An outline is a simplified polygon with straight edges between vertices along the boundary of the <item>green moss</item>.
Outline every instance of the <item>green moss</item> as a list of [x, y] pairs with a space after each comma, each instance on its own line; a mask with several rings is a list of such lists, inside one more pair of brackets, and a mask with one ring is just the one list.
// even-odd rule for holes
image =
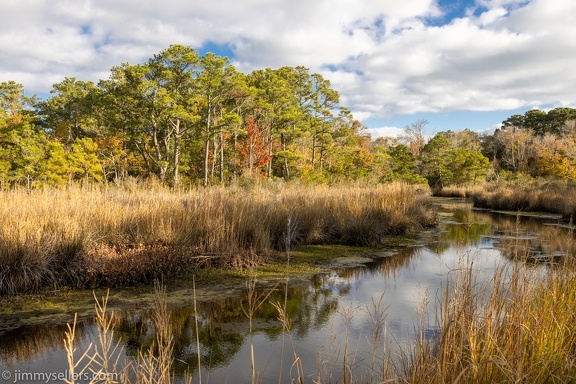
[[534, 217], [542, 219], [546, 219], [561, 220], [563, 215], [558, 214], [543, 212], [518, 211], [495, 210], [493, 212], [506, 215], [526, 217]]
[[350, 255], [355, 255], [374, 252], [374, 250], [370, 248], [348, 246], [342, 245], [306, 245], [298, 248], [290, 252], [291, 262], [314, 264], [321, 264], [326, 262], [330, 262], [335, 258]]

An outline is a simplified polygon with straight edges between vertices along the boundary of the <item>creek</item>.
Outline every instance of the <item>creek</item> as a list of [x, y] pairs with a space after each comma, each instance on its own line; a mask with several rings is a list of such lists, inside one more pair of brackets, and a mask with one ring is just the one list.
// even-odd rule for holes
[[[572, 233], [561, 225], [560, 218], [553, 215], [520, 215], [473, 210], [470, 204], [460, 199], [438, 199], [440, 223], [437, 229], [410, 246], [398, 246], [375, 252], [368, 258], [347, 256], [352, 262], [306, 279], [290, 278], [287, 289], [283, 281], [274, 287], [269, 284], [256, 290], [253, 298], [266, 297], [252, 315], [252, 332], [247, 318], [250, 313], [246, 286], [230, 287], [225, 293], [201, 295], [194, 303], [192, 290], [169, 301], [173, 333], [176, 380], [180, 381], [187, 370], [198, 383], [198, 352], [200, 352], [202, 383], [251, 383], [251, 345], [254, 350], [255, 369], [259, 383], [296, 382], [300, 369], [308, 383], [321, 378], [322, 382], [343, 382], [344, 371], [352, 370], [357, 382], [376, 382], [383, 355], [390, 356], [396, 370], [405, 368], [417, 339], [421, 337], [431, 340], [439, 334], [436, 312], [445, 290], [456, 273], [471, 264], [478, 282], [489, 281], [496, 269], [521, 262], [523, 268], [546, 271], [547, 265], [571, 252]], [[36, 321], [21, 325], [12, 317], [0, 317], [0, 321], [13, 322], [0, 328], [0, 382], [34, 382], [26, 373], [58, 374], [66, 372], [67, 362], [63, 346], [64, 332], [78, 301], [90, 301], [90, 295], [61, 299], [61, 317], [45, 322], [43, 309], [36, 309]], [[122, 341], [121, 361], [137, 356], [140, 350], [149, 346], [155, 337], [147, 308], [151, 304], [134, 291], [126, 290], [115, 295], [134, 296], [133, 304], [116, 311], [114, 337]], [[97, 340], [97, 328], [90, 316], [90, 311], [84, 310], [77, 325], [77, 350], [82, 351]], [[275, 303], [285, 309], [290, 322], [290, 332], [284, 332]], [[520, 261], [516, 255], [526, 255]]]

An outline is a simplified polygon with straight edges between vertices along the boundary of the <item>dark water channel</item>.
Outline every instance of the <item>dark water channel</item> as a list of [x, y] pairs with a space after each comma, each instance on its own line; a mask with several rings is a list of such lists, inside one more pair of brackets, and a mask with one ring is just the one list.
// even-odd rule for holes
[[[562, 257], [571, 243], [571, 235], [554, 216], [527, 217], [473, 210], [469, 204], [459, 200], [438, 200], [441, 205], [439, 228], [418, 244], [382, 251], [382, 257], [359, 266], [336, 269], [304, 281], [293, 282], [285, 293], [282, 285], [254, 312], [252, 334], [250, 334], [248, 319], [242, 308], [247, 308], [246, 289], [241, 287], [228, 296], [197, 300], [202, 383], [251, 383], [251, 361], [250, 346], [252, 341], [259, 383], [289, 383], [298, 377], [297, 369], [301, 367], [308, 383], [321, 378], [323, 382], [342, 383], [343, 365], [348, 365], [359, 382], [378, 382], [371, 375], [378, 370], [384, 353], [396, 360], [399, 368], [412, 348], [422, 325], [424, 337], [433, 338], [438, 334], [435, 309], [452, 274], [464, 265], [472, 261], [479, 280], [488, 280], [496, 267], [512, 263], [523, 263], [528, 268], [545, 270], [545, 262]], [[66, 371], [67, 364], [62, 342], [66, 325], [62, 324], [18, 327], [0, 332], [0, 382], [44, 382], [39, 380], [23, 379], [23, 373], [34, 372], [57, 373]], [[188, 369], [192, 374], [194, 383], [198, 383], [196, 329], [193, 304], [189, 300], [170, 304], [175, 341], [174, 352], [177, 379]], [[120, 311], [115, 330], [115, 337], [120, 338], [124, 349], [122, 356], [136, 356], [141, 349], [149, 346], [155, 336], [146, 310], [128, 310]], [[78, 323], [79, 344], [77, 349], [81, 350], [97, 339], [96, 326], [87, 318]], [[292, 326], [289, 333], [283, 331], [274, 302], [284, 303], [286, 293], [286, 309]], [[377, 318], [382, 319], [384, 337], [374, 346], [374, 324]], [[517, 254], [528, 255], [528, 262], [515, 260]]]

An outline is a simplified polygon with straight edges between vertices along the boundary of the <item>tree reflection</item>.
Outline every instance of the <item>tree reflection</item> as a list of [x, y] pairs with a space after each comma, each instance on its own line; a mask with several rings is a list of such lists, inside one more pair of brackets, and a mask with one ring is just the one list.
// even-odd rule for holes
[[[20, 362], [31, 360], [57, 348], [62, 348], [64, 333], [67, 329], [65, 325], [55, 325], [39, 325], [22, 327], [6, 332], [0, 334], [0, 360], [8, 366], [13, 366]], [[86, 324], [83, 322], [79, 322], [76, 329], [79, 335], [79, 343], [86, 339]]]
[[[284, 331], [273, 303], [281, 303], [290, 319], [292, 335], [303, 340], [314, 332], [327, 328], [329, 323], [339, 309], [341, 300], [351, 292], [354, 282], [370, 277], [395, 280], [402, 270], [415, 261], [423, 247], [415, 246], [390, 250], [374, 251], [373, 260], [360, 267], [334, 269], [330, 272], [316, 275], [308, 282], [290, 283], [285, 293], [283, 284], [275, 287], [267, 301], [255, 311], [253, 321], [253, 331], [273, 341], [279, 340]], [[451, 247], [481, 247], [496, 248], [507, 258], [524, 262], [538, 262], [554, 260], [576, 254], [576, 250], [572, 232], [559, 225], [558, 221], [478, 211], [459, 206], [443, 212], [439, 229], [432, 241], [424, 245], [438, 256]], [[170, 311], [175, 344], [173, 349], [176, 375], [180, 375], [187, 371], [192, 372], [198, 370], [198, 350], [202, 369], [212, 369], [228, 365], [241, 351], [249, 335], [249, 322], [242, 309], [247, 305], [247, 296], [245, 292], [234, 297], [196, 302], [197, 314], [193, 305], [172, 305]], [[65, 327], [48, 325], [19, 329], [1, 334], [0, 353], [1, 362], [7, 364], [33, 360], [61, 346]], [[148, 310], [125, 310], [116, 312], [115, 338], [121, 338], [128, 359], [136, 358], [141, 351], [146, 351], [156, 338]], [[77, 326], [82, 339], [88, 342], [93, 335], [94, 329], [87, 320]], [[200, 345], [196, 344], [196, 319], [198, 323], [198, 338]], [[271, 288], [263, 285], [257, 294]]]
[[454, 209], [444, 213], [441, 217], [439, 228], [439, 233], [436, 241], [426, 246], [434, 253], [440, 255], [446, 251], [451, 247], [458, 246], [478, 246], [485, 237], [491, 233], [491, 225], [490, 214], [485, 212], [468, 209]]

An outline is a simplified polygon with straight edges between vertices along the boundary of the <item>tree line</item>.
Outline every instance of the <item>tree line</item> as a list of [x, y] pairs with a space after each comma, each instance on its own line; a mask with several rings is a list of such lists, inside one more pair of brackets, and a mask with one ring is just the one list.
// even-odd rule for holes
[[154, 178], [174, 188], [193, 184], [208, 185], [261, 177], [326, 182], [366, 179], [377, 182], [400, 180], [416, 183], [427, 182], [435, 189], [446, 185], [480, 182], [488, 175], [502, 171], [523, 172], [536, 176], [575, 177], [576, 155], [570, 151], [574, 150], [576, 109], [558, 108], [549, 112], [533, 111], [511, 117], [492, 135], [480, 135], [469, 130], [441, 132], [429, 139], [424, 135], [425, 119], [406, 127], [400, 138], [380, 138], [372, 140], [365, 127], [357, 121], [346, 107], [340, 105], [340, 96], [327, 79], [301, 66], [256, 70], [248, 74], [238, 72], [227, 58], [211, 54], [201, 55], [191, 47], [172, 45], [141, 64], [124, 63], [111, 68], [109, 78], [96, 83], [68, 78], [54, 85], [49, 97], [44, 100], [26, 96], [22, 85], [12, 81], [0, 83], [0, 188], [16, 185], [37, 186], [59, 186], [79, 181], [100, 182], [120, 182], [127, 177]]

